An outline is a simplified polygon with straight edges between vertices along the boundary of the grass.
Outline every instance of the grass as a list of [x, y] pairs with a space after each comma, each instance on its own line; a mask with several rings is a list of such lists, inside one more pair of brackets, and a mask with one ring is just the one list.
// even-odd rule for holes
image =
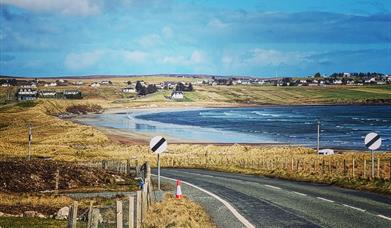
[[[67, 221], [51, 219], [34, 218], [20, 217], [0, 217], [0, 227], [9, 228], [27, 228], [34, 227], [32, 228], [44, 227], [51, 228], [66, 227], [67, 225]], [[80, 227], [86, 227], [86, 225], [82, 226]]]
[[[391, 188], [389, 182], [376, 181], [368, 179], [370, 163], [369, 154], [356, 152], [339, 154], [325, 157], [319, 156], [311, 149], [298, 147], [276, 146], [247, 146], [187, 145], [171, 144], [167, 153], [162, 156], [162, 167], [169, 167], [207, 168], [232, 172], [240, 172], [272, 176], [296, 180], [301, 180], [326, 183], [333, 183], [347, 187], [364, 189], [381, 192], [391, 193]], [[56, 160], [77, 161], [98, 161], [105, 159], [125, 160], [130, 158], [140, 162], [149, 161], [156, 166], [156, 158], [151, 154], [147, 145], [139, 145], [114, 143], [104, 134], [98, 130], [88, 126], [79, 125], [67, 120], [62, 120], [47, 113], [59, 113], [72, 103], [58, 103], [54, 101], [45, 101], [31, 108], [10, 107], [0, 113], [0, 155], [4, 157], [15, 156], [24, 158], [27, 154], [27, 125], [30, 120], [33, 126], [33, 134], [32, 155], [37, 156], [51, 157]], [[391, 154], [380, 154], [380, 180], [389, 180], [390, 165]], [[352, 173], [352, 163], [355, 157], [355, 178]], [[364, 160], [367, 160], [365, 177], [364, 175]], [[343, 161], [349, 172], [343, 171]], [[327, 168], [320, 169], [322, 165]], [[294, 164], [292, 170], [292, 159]]]
[[201, 206], [191, 201], [185, 197], [179, 200], [175, 198], [172, 194], [166, 194], [165, 199], [161, 202], [156, 203], [151, 206], [148, 210], [145, 224], [142, 226], [146, 228], [152, 227], [157, 228], [172, 227], [176, 227], [201, 228], [208, 227], [212, 228], [217, 226], [211, 222], [212, 220]]

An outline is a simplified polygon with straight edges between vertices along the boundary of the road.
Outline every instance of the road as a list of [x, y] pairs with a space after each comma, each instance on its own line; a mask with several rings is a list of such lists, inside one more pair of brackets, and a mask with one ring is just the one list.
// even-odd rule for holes
[[[346, 189], [328, 185], [289, 181], [265, 177], [192, 169], [162, 169], [161, 176], [183, 180], [215, 194], [228, 202], [245, 218], [256, 227], [391, 227], [391, 197], [378, 194]], [[218, 225], [224, 227], [238, 227], [239, 221], [228, 221], [230, 211], [216, 209], [216, 202], [210, 202], [210, 198], [201, 202], [213, 219], [219, 220]], [[191, 195], [190, 187], [186, 185], [182, 193]], [[225, 220], [224, 212], [228, 216]]]

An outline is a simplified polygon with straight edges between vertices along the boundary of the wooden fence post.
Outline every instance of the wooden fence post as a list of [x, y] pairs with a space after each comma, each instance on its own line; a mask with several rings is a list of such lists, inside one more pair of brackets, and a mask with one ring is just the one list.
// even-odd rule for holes
[[77, 217], [78, 203], [77, 201], [73, 201], [73, 206], [72, 204], [71, 209], [69, 213], [68, 220], [68, 226], [66, 227], [71, 228], [76, 228], [77, 224]]
[[100, 212], [98, 208], [93, 208], [92, 210], [91, 219], [91, 223], [90, 227], [87, 228], [98, 228], [98, 226], [101, 221], [100, 222], [101, 218]]
[[59, 179], [60, 175], [58, 167], [55, 174], [55, 194], [58, 194], [59, 186]]
[[366, 171], [367, 173], [366, 168], [367, 165], [366, 164], [366, 159], [364, 158], [365, 159], [364, 162], [364, 166], [363, 175], [365, 179], [366, 177]]
[[135, 162], [135, 170], [136, 178], [139, 174], [139, 170], [140, 170], [139, 164], [137, 159]]
[[123, 214], [122, 201], [118, 200], [116, 202], [116, 224], [117, 228], [123, 228]]
[[91, 228], [92, 220], [92, 213], [93, 205], [93, 201], [91, 201], [89, 206], [88, 217], [88, 223], [87, 227], [90, 228]]
[[378, 157], [377, 162], [377, 176], [380, 180], [380, 157]]
[[141, 197], [142, 193], [141, 191], [137, 191], [136, 202], [136, 228], [140, 228], [141, 226]]
[[343, 173], [345, 177], [348, 172], [346, 171], [348, 170], [346, 166], [346, 161], [344, 158], [343, 163]]
[[134, 226], [134, 198], [133, 196], [129, 196], [128, 200], [129, 202], [129, 211], [128, 218], [129, 216], [128, 221], [128, 228], [133, 228]]

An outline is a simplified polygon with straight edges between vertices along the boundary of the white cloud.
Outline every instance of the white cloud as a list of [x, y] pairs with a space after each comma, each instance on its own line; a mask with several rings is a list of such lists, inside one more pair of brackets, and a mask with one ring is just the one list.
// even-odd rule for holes
[[96, 64], [102, 57], [104, 53], [103, 51], [99, 50], [96, 50], [89, 52], [75, 53], [71, 53], [66, 56], [64, 64], [68, 69], [73, 70], [78, 70], [82, 69], [87, 68]]
[[291, 65], [295, 65], [300, 64], [307, 60], [307, 55], [303, 53], [295, 52], [284, 52], [276, 50], [270, 49], [261, 49], [257, 48], [250, 51], [251, 55], [250, 58], [245, 61], [247, 61], [252, 64], [255, 64], [263, 66], [270, 66]]
[[192, 63], [198, 64], [201, 63], [205, 61], [205, 55], [202, 51], [196, 50], [194, 51], [193, 52], [191, 56], [190, 61]]
[[163, 56], [163, 58], [161, 58], [161, 62], [164, 64], [179, 65], [184, 66], [188, 66], [197, 65], [205, 63], [207, 58], [206, 54], [202, 51], [198, 50], [194, 50], [191, 54], [190, 56], [177, 55], [173, 56]]
[[229, 26], [228, 25], [227, 23], [224, 23], [220, 20], [215, 18], [213, 19], [210, 21], [209, 20], [208, 26], [212, 28], [219, 29], [223, 29]]
[[141, 51], [139, 51], [135, 50], [137, 51], [124, 51], [123, 53], [123, 57], [127, 60], [131, 62], [135, 62], [140, 63], [145, 61], [148, 55], [148, 53]]
[[137, 40], [140, 45], [144, 47], [153, 47], [162, 44], [162, 41], [160, 36], [156, 34], [150, 34], [142, 37]]
[[1, 0], [1, 4], [7, 4], [12, 5], [30, 10], [37, 11], [44, 11], [60, 13], [66, 15], [79, 15], [83, 16], [94, 15], [99, 14], [101, 9], [98, 3], [100, 1], [82, 0]]

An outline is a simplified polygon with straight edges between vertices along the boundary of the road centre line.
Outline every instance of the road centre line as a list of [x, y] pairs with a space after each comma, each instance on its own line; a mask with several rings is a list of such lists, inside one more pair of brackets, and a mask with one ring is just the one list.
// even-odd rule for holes
[[[244, 217], [229, 203], [225, 200], [221, 198], [213, 193], [206, 190], [202, 188], [185, 181], [181, 181], [181, 182], [199, 190], [211, 196], [219, 201], [224, 204], [227, 208], [245, 227], [250, 228], [255, 228], [255, 226], [251, 223]], [[175, 181], [177, 180], [172, 178], [161, 176], [159, 177], [167, 179], [170, 180]], [[157, 176], [153, 174], [151, 174], [154, 176]]]
[[345, 204], [342, 204], [343, 206], [351, 208], [362, 212], [365, 212], [366, 210], [356, 207]]

